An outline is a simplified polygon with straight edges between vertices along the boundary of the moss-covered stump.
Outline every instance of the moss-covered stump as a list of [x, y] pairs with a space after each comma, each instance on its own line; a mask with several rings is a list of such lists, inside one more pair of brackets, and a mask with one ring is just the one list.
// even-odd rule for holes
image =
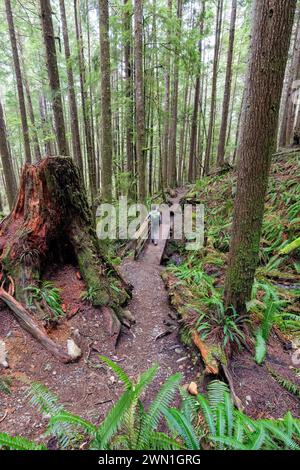
[[81, 275], [87, 286], [93, 293], [93, 302], [95, 306], [109, 308], [113, 314], [120, 316], [121, 306], [125, 304], [130, 294], [130, 288], [115, 268], [108, 263], [103, 255], [92, 221], [92, 216], [79, 172], [70, 158], [62, 157], [48, 157], [34, 165], [25, 165], [22, 172], [19, 192], [13, 209], [9, 216], [3, 220], [0, 226], [0, 268], [2, 272], [2, 278], [8, 283], [13, 280], [15, 287], [15, 296], [18, 301], [26, 304], [28, 292], [26, 288], [37, 283], [42, 276], [43, 268], [56, 257], [72, 259], [78, 264]]

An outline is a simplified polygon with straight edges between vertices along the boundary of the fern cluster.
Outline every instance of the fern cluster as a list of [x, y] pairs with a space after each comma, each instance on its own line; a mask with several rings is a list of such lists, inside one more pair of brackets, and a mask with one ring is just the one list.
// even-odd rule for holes
[[[195, 397], [190, 396], [185, 390], [179, 388], [181, 378], [180, 374], [174, 374], [167, 379], [146, 409], [141, 399], [142, 394], [152, 382], [159, 367], [155, 365], [141, 375], [137, 381], [132, 381], [121, 368], [110, 360], [101, 356], [101, 360], [109, 366], [124, 384], [124, 392], [108, 413], [100, 425], [96, 426], [88, 421], [65, 410], [54, 395], [40, 384], [31, 384], [29, 391], [29, 401], [41, 411], [50, 415], [50, 419], [47, 433], [57, 437], [60, 448], [77, 448], [84, 438], [89, 440], [89, 449], [104, 450], [114, 449], [131, 450], [148, 450], [179, 449], [197, 450], [202, 448], [247, 450], [270, 449], [280, 450], [285, 449], [300, 450], [300, 420], [287, 413], [283, 419], [273, 420], [262, 419], [258, 420], [252, 419], [234, 407], [228, 386], [221, 381], [212, 381], [207, 388], [207, 396], [199, 394]], [[4, 433], [0, 433], [0, 448], [22, 450], [39, 450], [46, 449], [43, 445], [37, 444], [21, 437], [12, 437]], [[179, 389], [182, 400], [181, 409], [169, 407]], [[160, 429], [163, 420], [167, 426], [168, 431], [163, 433]]]

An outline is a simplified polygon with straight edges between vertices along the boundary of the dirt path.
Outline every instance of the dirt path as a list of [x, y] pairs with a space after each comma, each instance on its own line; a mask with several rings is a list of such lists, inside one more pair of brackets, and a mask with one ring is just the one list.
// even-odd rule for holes
[[[77, 278], [75, 266], [53, 266], [45, 277], [53, 281], [61, 290], [62, 299], [71, 317], [63, 322], [51, 335], [55, 340], [65, 342], [72, 334], [76, 334], [84, 355], [77, 364], [61, 364], [44, 350], [30, 335], [23, 331], [3, 304], [0, 305], [0, 338], [5, 341], [8, 351], [9, 369], [0, 369], [1, 376], [10, 376], [12, 380], [11, 395], [0, 393], [0, 431], [18, 434], [31, 438], [40, 439], [47, 425], [47, 419], [43, 417], [30, 406], [26, 397], [26, 385], [20, 379], [41, 382], [57, 395], [66, 409], [94, 422], [99, 422], [123, 390], [122, 386], [108, 368], [99, 364], [98, 354], [102, 354], [118, 362], [131, 377], [135, 377], [156, 362], [161, 366], [153, 386], [147, 391], [146, 402], [152, 398], [165, 378], [173, 373], [180, 371], [183, 376], [183, 383], [195, 380], [201, 369], [199, 363], [194, 365], [187, 350], [180, 344], [175, 313], [170, 308], [167, 293], [160, 275], [162, 268], [159, 264], [165, 241], [160, 240], [156, 248], [153, 244], [148, 245], [138, 262], [128, 258], [123, 261], [121, 268], [123, 275], [134, 285], [133, 296], [128, 308], [137, 320], [130, 330], [124, 329], [116, 349], [104, 327], [101, 312], [81, 301], [80, 296], [85, 287], [83, 282]], [[164, 336], [165, 331], [170, 334]]]

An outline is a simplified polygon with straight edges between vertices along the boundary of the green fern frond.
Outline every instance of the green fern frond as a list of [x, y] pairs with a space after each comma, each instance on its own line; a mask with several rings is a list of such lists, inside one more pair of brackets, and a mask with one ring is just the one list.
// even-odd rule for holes
[[210, 433], [212, 436], [216, 436], [216, 435], [215, 420], [214, 422], [215, 417], [214, 413], [211, 408], [208, 401], [201, 395], [197, 395], [197, 399], [201, 408], [202, 413], [204, 417]]
[[104, 420], [101, 424], [96, 433], [96, 439], [95, 441], [97, 450], [106, 450], [110, 440], [113, 436], [118, 430], [121, 426], [126, 412], [129, 408], [134, 398], [134, 394], [132, 390], [126, 390], [117, 402], [111, 409], [106, 416]]
[[212, 380], [207, 386], [207, 394], [209, 403], [212, 410], [215, 411], [220, 403], [224, 403], [224, 398], [225, 394], [230, 392], [228, 385], [224, 382], [217, 380]]
[[266, 342], [263, 336], [261, 329], [259, 328], [256, 333], [255, 355], [255, 359], [256, 363], [260, 365], [264, 362], [266, 355], [267, 351], [267, 347]]
[[265, 441], [266, 437], [266, 432], [263, 426], [260, 426], [259, 432], [254, 434], [253, 439], [249, 446], [248, 445], [249, 450], [260, 450], [262, 447]]
[[183, 440], [187, 449], [192, 450], [199, 450], [200, 448], [199, 440], [196, 435], [193, 426], [181, 412], [175, 408], [172, 408], [165, 411], [164, 413], [166, 417], [169, 426], [171, 430], [175, 431]]
[[59, 423], [67, 424], [76, 427], [81, 427], [84, 431], [90, 435], [95, 435], [97, 431], [97, 427], [95, 426], [91, 423], [78, 416], [73, 414], [66, 411], [63, 411], [58, 414], [54, 416], [52, 416], [49, 423], [49, 427], [50, 429], [57, 425]]
[[227, 425], [227, 434], [230, 438], [231, 437], [233, 432], [233, 421], [234, 409], [230, 394], [225, 392], [224, 397], [224, 409], [225, 417]]
[[184, 450], [185, 448], [184, 446], [180, 445], [181, 444], [164, 433], [160, 432], [152, 432], [148, 437], [148, 443], [147, 450]]
[[153, 431], [157, 427], [160, 420], [164, 412], [169, 406], [175, 394], [182, 377], [180, 373], [176, 373], [168, 378], [162, 386], [156, 396], [154, 400], [151, 404], [141, 424], [141, 429], [139, 439], [139, 445], [143, 446], [148, 434]]
[[17, 450], [46, 450], [45, 446], [41, 444], [41, 445], [35, 443], [25, 438], [19, 436], [13, 437], [5, 433], [0, 433], [0, 449]]
[[63, 406], [59, 403], [56, 395], [51, 392], [43, 385], [37, 382], [32, 382], [27, 391], [27, 397], [29, 400], [30, 404], [37, 408], [41, 413], [45, 413], [53, 416], [63, 411]]
[[220, 437], [217, 437], [213, 435], [209, 435], [208, 438], [212, 441], [220, 445], [224, 446], [228, 449], [241, 450], [248, 450], [248, 447], [235, 438], [231, 437], [224, 436]]
[[296, 384], [285, 378], [278, 373], [272, 368], [268, 365], [268, 370], [272, 376], [281, 386], [294, 395], [298, 397], [300, 397], [300, 389]]
[[300, 446], [289, 437], [286, 433], [281, 430], [276, 422], [272, 422], [267, 420], [263, 420], [261, 421], [263, 424], [264, 428], [268, 430], [275, 439], [281, 441], [284, 445], [286, 449], [296, 450], [300, 450]]
[[113, 371], [123, 383], [125, 387], [126, 391], [132, 388], [133, 384], [131, 380], [125, 372], [124, 370], [111, 360], [105, 356], [99, 355], [99, 357], [101, 361], [106, 363]]
[[0, 392], [1, 392], [8, 395], [11, 394], [11, 378], [9, 377], [0, 377]]

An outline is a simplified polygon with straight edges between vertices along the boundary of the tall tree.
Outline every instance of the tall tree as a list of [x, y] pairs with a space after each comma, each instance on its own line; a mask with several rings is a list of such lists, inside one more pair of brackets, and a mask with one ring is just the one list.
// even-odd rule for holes
[[283, 105], [283, 112], [281, 122], [280, 132], [279, 137], [279, 146], [284, 147], [290, 143], [295, 119], [296, 105], [293, 101], [293, 82], [299, 77], [300, 73], [300, 13], [298, 13], [298, 20], [296, 24], [295, 37], [293, 46], [292, 57], [287, 71], [287, 75], [286, 92], [284, 96]]
[[127, 169], [130, 179], [129, 184], [130, 186], [129, 193], [132, 197], [133, 193], [133, 188], [134, 162], [133, 132], [133, 85], [132, 62], [132, 51], [131, 42], [132, 28], [131, 21], [132, 5], [131, 0], [124, 0], [123, 31], [124, 29], [124, 59], [125, 77], [126, 85], [125, 83], [126, 106], [126, 120], [125, 124], [126, 130], [126, 145], [127, 165]]
[[202, 9], [200, 19], [200, 40], [198, 45], [199, 51], [199, 63], [197, 69], [196, 83], [195, 86], [194, 103], [192, 120], [191, 129], [191, 134], [190, 155], [189, 160], [188, 179], [191, 183], [195, 179], [196, 161], [197, 137], [197, 132], [198, 114], [200, 94], [201, 76], [202, 47], [202, 38], [204, 30], [205, 1], [206, 0], [202, 0]]
[[[170, 119], [170, 79], [171, 57], [169, 51], [166, 56], [165, 73], [165, 85], [164, 108], [164, 121], [163, 142], [162, 144], [163, 148], [162, 159], [163, 157], [162, 166], [162, 182], [163, 187], [167, 185], [168, 179], [168, 159], [169, 141]], [[169, 15], [168, 22], [167, 39], [167, 43], [170, 47], [171, 37], [170, 19], [172, 16], [172, 0], [168, 0], [168, 11]]]
[[86, 74], [84, 50], [80, 17], [78, 10], [78, 0], [74, 0], [74, 13], [76, 36], [78, 51], [78, 57], [80, 81], [80, 85], [82, 106], [82, 110], [84, 126], [84, 131], [86, 146], [89, 188], [92, 202], [93, 203], [97, 190], [96, 166], [94, 142], [92, 136], [92, 129], [90, 117], [89, 99], [88, 98]]
[[179, 72], [179, 45], [181, 32], [182, 20], [182, 0], [177, 0], [177, 14], [176, 37], [176, 44], [174, 58], [174, 63], [173, 80], [172, 87], [173, 95], [172, 93], [171, 113], [169, 139], [168, 162], [168, 183], [171, 187], [175, 187], [177, 183], [177, 171], [176, 167], [177, 161], [177, 125], [178, 103]]
[[49, 82], [52, 95], [52, 103], [54, 118], [59, 155], [65, 156], [69, 155], [69, 149], [66, 134], [65, 122], [64, 117], [59, 75], [57, 62], [55, 40], [52, 18], [52, 13], [50, 0], [40, 0], [41, 23], [46, 55], [46, 60]]
[[16, 36], [12, 11], [11, 4], [11, 0], [5, 0], [6, 13], [9, 30], [10, 40], [12, 49], [14, 65], [15, 73], [16, 77], [20, 111], [22, 127], [24, 144], [25, 156], [27, 163], [31, 163], [31, 155], [29, 133], [26, 110], [25, 101], [22, 78], [19, 56], [18, 52]]
[[207, 139], [205, 154], [204, 165], [203, 171], [205, 175], [209, 172], [211, 154], [213, 135], [215, 116], [216, 97], [217, 87], [218, 68], [219, 60], [220, 45], [221, 35], [222, 19], [223, 9], [223, 0], [218, 0], [217, 5], [216, 25], [215, 30], [215, 44], [214, 49], [213, 68], [212, 83], [211, 94], [210, 111], [208, 132]]
[[267, 187], [272, 154], [276, 147], [276, 138], [280, 101], [294, 15], [297, 0], [278, 0], [274, 3], [267, 0], [255, 0], [253, 6], [252, 26], [250, 55], [238, 152], [238, 175], [229, 258], [225, 282], [225, 303], [227, 307], [233, 305], [238, 311], [246, 312], [246, 303], [250, 298], [256, 268], [258, 261], [259, 248], [264, 209], [264, 203]]
[[72, 144], [73, 156], [83, 176], [83, 161], [82, 157], [80, 137], [77, 106], [75, 91], [74, 80], [70, 49], [68, 27], [66, 13], [65, 4], [64, 0], [60, 0], [60, 9], [62, 26], [64, 45], [66, 63], [68, 86], [68, 92], [70, 112], [71, 129], [72, 137]]
[[101, 77], [101, 117], [102, 130], [101, 153], [102, 164], [101, 173], [101, 189], [102, 199], [106, 201], [110, 201], [112, 197], [112, 160], [113, 156], [112, 143], [112, 124], [111, 101], [110, 70], [110, 56], [109, 33], [109, 15], [108, 0], [99, 0], [100, 26], [100, 55]]
[[144, 102], [144, 91], [143, 68], [143, 0], [135, 0], [134, 9], [134, 23], [135, 27], [134, 44], [135, 66], [135, 89], [136, 123], [136, 150], [138, 170], [138, 179], [139, 177], [138, 186], [139, 190], [138, 192], [139, 200], [144, 202], [146, 195], [146, 162], [145, 139], [145, 125]]
[[217, 158], [217, 166], [221, 167], [224, 165], [225, 151], [225, 146], [227, 129], [230, 99], [231, 92], [232, 70], [233, 54], [235, 33], [235, 29], [237, 8], [237, 0], [232, 0], [231, 15], [230, 25], [229, 42], [227, 57], [227, 62], [225, 82], [221, 125], [219, 139]]
[[17, 191], [17, 185], [15, 176], [10, 152], [7, 140], [7, 135], [2, 104], [0, 103], [0, 150], [2, 166], [4, 175], [7, 198], [10, 210], [12, 208]]
[[41, 153], [39, 143], [38, 135], [35, 121], [35, 117], [34, 112], [29, 83], [26, 71], [25, 63], [24, 58], [22, 42], [20, 37], [18, 37], [18, 42], [20, 54], [20, 60], [22, 67], [22, 71], [23, 79], [26, 95], [27, 104], [29, 117], [31, 122], [32, 140], [34, 150], [35, 160], [38, 161], [41, 159]]

